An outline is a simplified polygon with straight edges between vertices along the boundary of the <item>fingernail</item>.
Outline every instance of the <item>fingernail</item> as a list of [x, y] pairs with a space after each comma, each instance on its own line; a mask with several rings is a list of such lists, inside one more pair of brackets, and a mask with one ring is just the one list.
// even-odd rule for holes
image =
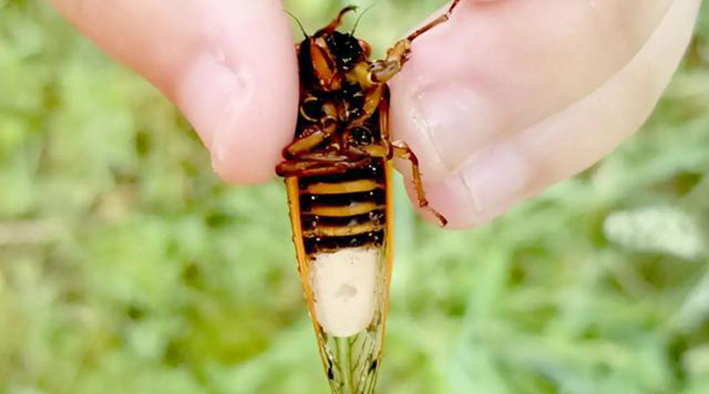
[[484, 150], [474, 155], [461, 172], [461, 179], [478, 213], [483, 217], [493, 217], [509, 208], [526, 190], [530, 184], [532, 175], [529, 161], [511, 144], [504, 144], [484, 149]]
[[463, 86], [453, 85], [447, 85], [424, 89], [414, 96], [413, 111], [414, 120], [417, 124], [428, 136], [446, 170], [451, 173], [457, 170], [472, 152], [492, 142], [499, 133], [503, 125], [501, 111], [489, 100], [482, 94]]
[[219, 141], [227, 131], [230, 123], [241, 111], [239, 109], [244, 107], [249, 96], [250, 82], [247, 71], [243, 65], [237, 66], [228, 59], [225, 53], [220, 51], [206, 53], [196, 59], [184, 78], [178, 92], [177, 103], [206, 146], [210, 149], [215, 160], [219, 160], [220, 155], [224, 155], [219, 150]]

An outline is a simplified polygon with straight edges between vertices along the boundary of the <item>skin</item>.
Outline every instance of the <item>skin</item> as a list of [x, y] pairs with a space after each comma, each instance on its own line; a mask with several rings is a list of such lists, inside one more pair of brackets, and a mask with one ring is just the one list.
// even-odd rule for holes
[[[484, 223], [561, 180], [571, 177], [603, 158], [637, 130], [648, 117], [676, 69], [689, 42], [701, 0], [464, 0], [449, 22], [425, 34], [414, 43], [412, 59], [392, 82], [391, 124], [394, 139], [405, 141], [419, 157], [430, 204], [450, 219], [449, 228], [470, 227]], [[298, 109], [298, 75], [289, 22], [278, 0], [140, 0], [49, 0], [64, 16], [108, 53], [149, 80], [181, 109], [212, 154], [214, 168], [223, 179], [237, 183], [260, 183], [272, 178], [283, 148], [292, 140]], [[403, 174], [411, 175], [405, 162], [400, 164]]]

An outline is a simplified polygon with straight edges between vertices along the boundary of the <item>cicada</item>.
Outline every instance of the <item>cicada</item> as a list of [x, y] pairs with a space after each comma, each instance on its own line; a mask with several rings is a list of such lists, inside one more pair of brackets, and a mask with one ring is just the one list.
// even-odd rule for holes
[[412, 42], [418, 37], [449, 19], [461, 0], [455, 0], [446, 13], [395, 44], [382, 60], [371, 61], [371, 46], [350, 32], [339, 32], [344, 16], [357, 8], [352, 6], [344, 8], [331, 23], [305, 39], [296, 46], [300, 72], [300, 111], [293, 142], [283, 150], [284, 161], [275, 169], [285, 180], [288, 195], [293, 237], [302, 284], [319, 345], [319, 349], [332, 392], [336, 394], [372, 394], [374, 390], [381, 359], [393, 264], [392, 163], [395, 158], [409, 161], [412, 167], [413, 180], [420, 207], [430, 210], [445, 226], [446, 218], [428, 206], [416, 156], [404, 142], [391, 140], [388, 122], [390, 94], [388, 83], [402, 68], [412, 55]]

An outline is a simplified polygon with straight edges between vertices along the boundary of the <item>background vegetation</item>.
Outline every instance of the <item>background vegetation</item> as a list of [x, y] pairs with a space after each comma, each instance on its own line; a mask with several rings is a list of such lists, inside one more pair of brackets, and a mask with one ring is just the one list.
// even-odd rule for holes
[[[0, 393], [15, 394], [161, 394], [322, 394], [327, 393], [296, 273], [281, 182], [262, 187], [227, 186], [212, 174], [206, 153], [177, 111], [146, 83], [109, 60], [39, 0], [0, 0]], [[688, 58], [656, 113], [641, 133], [602, 163], [483, 228], [455, 233], [441, 231], [419, 222], [403, 199], [399, 207], [398, 254], [386, 358], [380, 382], [381, 394], [475, 393], [484, 394], [701, 394], [709, 392], [709, 15], [706, 7]], [[361, 32], [381, 49], [444, 1], [382, 1], [363, 22]], [[309, 27], [321, 26], [342, 4], [333, 0], [290, 0], [286, 4]]]

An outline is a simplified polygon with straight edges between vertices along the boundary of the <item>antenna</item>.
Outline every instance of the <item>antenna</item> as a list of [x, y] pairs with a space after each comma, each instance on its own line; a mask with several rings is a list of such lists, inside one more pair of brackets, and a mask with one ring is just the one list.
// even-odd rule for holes
[[306, 39], [310, 37], [309, 36], [305, 30], [305, 29], [302, 24], [297, 17], [288, 11], [286, 10], [282, 10], [291, 17], [298, 25], [302, 33]]
[[355, 33], [358, 26], [360, 22], [367, 12], [371, 10], [376, 4], [372, 4], [363, 11], [360, 15], [356, 21], [352, 30], [350, 34], [354, 36]]

